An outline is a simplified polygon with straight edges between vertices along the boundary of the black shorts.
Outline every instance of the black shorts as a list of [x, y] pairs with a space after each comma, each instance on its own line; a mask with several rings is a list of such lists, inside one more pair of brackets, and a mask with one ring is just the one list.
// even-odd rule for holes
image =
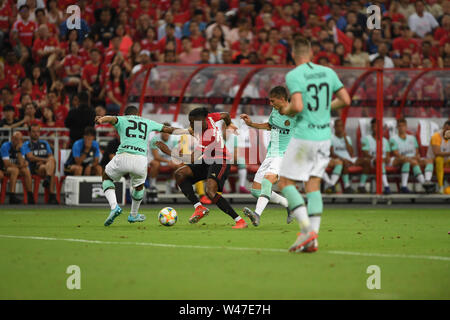
[[203, 163], [199, 164], [188, 164], [193, 173], [193, 177], [190, 179], [193, 184], [199, 181], [209, 179], [213, 179], [217, 182], [218, 186], [218, 191], [222, 192], [224, 185], [229, 173], [230, 169], [230, 164], [225, 163], [221, 164], [215, 164], [217, 163], [210, 164]]

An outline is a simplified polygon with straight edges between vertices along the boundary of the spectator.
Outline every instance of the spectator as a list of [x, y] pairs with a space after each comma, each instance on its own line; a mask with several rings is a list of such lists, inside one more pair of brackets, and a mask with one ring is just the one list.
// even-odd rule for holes
[[[60, 120], [56, 120], [53, 109], [49, 107], [44, 107], [42, 113], [43, 115], [41, 123], [42, 123], [42, 128], [64, 128], [64, 122]], [[56, 135], [55, 134], [55, 133], [50, 131], [42, 131], [40, 135], [48, 137]]]
[[335, 46], [334, 41], [330, 39], [327, 39], [322, 42], [323, 44], [323, 50], [316, 55], [313, 60], [314, 64], [318, 62], [320, 58], [324, 57], [333, 65], [338, 65], [340, 64], [340, 60], [338, 55], [334, 53], [334, 50]]
[[201, 64], [209, 64], [210, 54], [209, 50], [208, 49], [204, 49], [201, 51], [200, 60], [196, 63]]
[[63, 73], [62, 81], [64, 82], [65, 86], [75, 88], [76, 93], [81, 90], [81, 82], [82, 72], [84, 64], [82, 59], [79, 54], [79, 47], [78, 42], [74, 41], [69, 43], [69, 54], [65, 56], [63, 60], [57, 65], [56, 69], [63, 68], [62, 75]]
[[355, 38], [353, 41], [351, 54], [349, 54], [347, 58], [351, 64], [352, 67], [366, 67], [370, 66], [370, 60], [369, 55], [367, 52], [363, 51], [363, 42], [361, 38]]
[[[229, 47], [228, 42], [225, 41], [225, 37], [224, 36], [223, 31], [220, 26], [215, 26], [217, 27], [214, 27], [212, 34], [210, 38], [208, 38], [208, 41], [214, 38], [218, 40], [218, 49], [221, 51]], [[208, 49], [208, 44], [206, 46]]]
[[83, 133], [86, 127], [90, 126], [94, 126], [95, 113], [93, 109], [89, 107], [89, 96], [86, 91], [82, 91], [79, 95], [79, 99], [80, 103], [78, 107], [76, 103], [69, 112], [65, 121], [65, 125], [70, 131], [70, 140], [72, 144], [76, 141], [83, 137]]
[[35, 11], [36, 21], [38, 28], [42, 25], [46, 25], [51, 36], [57, 36], [59, 35], [59, 31], [55, 24], [49, 23], [45, 12], [45, 9], [41, 8], [40, 8]]
[[421, 0], [417, 0], [415, 3], [415, 13], [411, 15], [408, 19], [408, 23], [409, 27], [414, 34], [421, 38], [423, 38], [427, 33], [431, 32], [439, 26], [438, 22], [436, 20], [431, 13], [425, 11], [425, 3]]
[[36, 111], [36, 107], [34, 103], [29, 103], [25, 105], [24, 114], [24, 118], [22, 118], [26, 121], [22, 124], [28, 128], [30, 128], [31, 125], [36, 124], [41, 125], [41, 121], [36, 116], [37, 112]]
[[150, 53], [148, 50], [142, 50], [139, 55], [138, 60], [139, 63], [133, 67], [131, 74], [134, 74], [140, 71], [143, 67], [147, 65], [151, 62]]
[[230, 33], [230, 28], [224, 23], [226, 22], [225, 15], [224, 13], [219, 11], [216, 15], [215, 20], [215, 22], [207, 27], [205, 33], [206, 31], [206, 38], [208, 39], [212, 37], [212, 35], [213, 31], [216, 26], [219, 26], [223, 32], [225, 41], [230, 41], [229, 35]]
[[183, 50], [179, 56], [179, 59], [180, 63], [191, 64], [192, 64], [200, 60], [200, 54], [202, 50], [201, 48], [192, 48], [192, 43], [189, 37], [183, 37], [181, 43], [182, 41], [182, 44]]
[[388, 47], [386, 43], [380, 43], [379, 47], [378, 48], [378, 52], [369, 56], [371, 62], [378, 57], [380, 57], [383, 59], [384, 63], [384, 68], [393, 68], [394, 66], [394, 64], [391, 58], [387, 55], [388, 51]]
[[400, 37], [395, 38], [392, 43], [392, 46], [395, 51], [394, 52], [401, 54], [406, 51], [411, 54], [419, 51], [420, 49], [418, 41], [412, 38], [412, 31], [406, 26], [402, 26], [400, 30]]
[[59, 98], [58, 91], [56, 90], [51, 90], [47, 95], [48, 104], [46, 105], [50, 108], [51, 108], [54, 114], [56, 121], [59, 121], [64, 122], [67, 117], [69, 111], [66, 105], [59, 103], [61, 102], [57, 99]]
[[10, 30], [10, 26], [14, 23], [13, 14], [13, 10], [10, 1], [4, 0], [0, 0], [0, 52], [1, 52], [3, 48], [4, 40], [7, 36]]
[[199, 28], [199, 24], [193, 21], [190, 25], [190, 38], [192, 42], [192, 47], [195, 48], [201, 48], [205, 47], [206, 43], [206, 41], [201, 32]]
[[[3, 109], [3, 118], [0, 122], [0, 129], [6, 129], [10, 129], [24, 126], [24, 125], [28, 119], [26, 118], [19, 120], [18, 119], [14, 117], [15, 112], [15, 108], [11, 105], [6, 105]], [[0, 130], [0, 144], [8, 140], [9, 135], [9, 131], [4, 131]]]
[[222, 53], [222, 63], [225, 64], [231, 64], [233, 63], [232, 54], [230, 50], [229, 49], [225, 49]]
[[175, 63], [177, 62], [177, 58], [175, 50], [166, 50], [163, 55], [164, 59], [163, 62], [168, 63]]
[[64, 171], [66, 175], [82, 176], [102, 176], [102, 167], [99, 165], [100, 149], [97, 141], [95, 141], [96, 133], [94, 127], [85, 127], [83, 138], [78, 140], [74, 143], [69, 157], [65, 164]]
[[169, 37], [173, 37], [177, 39], [181, 39], [182, 35], [182, 34], [181, 30], [179, 26], [175, 26], [172, 13], [170, 10], [165, 13], [163, 23], [158, 29], [158, 40], [160, 41], [168, 35], [167, 27], [169, 26], [173, 29], [171, 32], [171, 36]]
[[109, 43], [113, 36], [114, 36], [115, 30], [114, 24], [112, 18], [111, 12], [109, 8], [103, 8], [100, 13], [100, 18], [97, 23], [93, 25], [92, 29], [92, 33], [94, 37], [95, 41], [100, 41], [105, 48], [109, 48]]
[[17, 57], [14, 51], [9, 51], [6, 56], [4, 68], [5, 76], [9, 81], [9, 86], [12, 91], [16, 90], [19, 84], [21, 79], [25, 78], [26, 75], [23, 66], [18, 62]]
[[192, 32], [191, 28], [193, 22], [196, 24], [200, 32], [204, 32], [206, 28], [206, 21], [205, 23], [203, 19], [204, 14], [202, 10], [200, 9], [195, 9], [193, 16], [191, 20], [184, 23], [182, 33], [183, 36], [191, 37], [192, 36]]
[[230, 31], [230, 35], [229, 40], [231, 44], [232, 44], [244, 38], [250, 41], [252, 41], [253, 37], [253, 34], [249, 25], [249, 20], [246, 18], [241, 18], [238, 24], [238, 27], [234, 28]]
[[209, 52], [210, 56], [209, 61], [210, 64], [219, 64], [223, 63], [222, 57], [222, 53], [219, 49], [219, 40], [216, 38], [211, 38], [208, 43], [209, 43]]
[[439, 189], [439, 193], [442, 194], [444, 193], [444, 168], [450, 167], [450, 140], [444, 138], [444, 133], [450, 129], [450, 120], [447, 120], [444, 124], [442, 130], [438, 131], [432, 136], [430, 144], [431, 146], [431, 152], [430, 154], [434, 159], [436, 173]]
[[31, 175], [37, 175], [44, 179], [43, 183], [43, 187], [49, 191], [49, 204], [58, 204], [55, 193], [55, 180], [56, 162], [51, 148], [47, 141], [38, 139], [40, 138], [40, 128], [39, 124], [32, 124], [29, 129], [30, 133], [30, 140], [25, 142], [23, 146], [25, 156], [29, 163], [29, 167]]
[[82, 74], [82, 87], [86, 89], [89, 94], [90, 94], [94, 101], [96, 101], [100, 95], [102, 90], [102, 85], [104, 81], [102, 78], [102, 70], [100, 60], [101, 62], [101, 55], [99, 49], [93, 48], [90, 52], [90, 56], [91, 58], [90, 63], [84, 66]]
[[405, 52], [401, 57], [401, 68], [410, 68], [411, 64], [411, 54], [410, 54], [407, 52]]
[[410, 19], [408, 18], [415, 13], [415, 9], [413, 4], [408, 0], [399, 0], [398, 7], [396, 9], [394, 5], [392, 10], [397, 9], [398, 14], [401, 14], [406, 20]]
[[69, 25], [68, 20], [72, 14], [65, 12], [64, 19], [60, 24], [59, 27], [59, 32], [60, 38], [65, 38], [68, 33], [72, 30], [76, 30], [78, 35], [77, 39], [79, 43], [88, 35], [91, 30], [88, 24], [85, 19], [81, 18], [80, 21], [80, 28], [74, 29], [69, 29]]
[[158, 45], [160, 53], [162, 53], [166, 50], [174, 50], [171, 48], [169, 49], [167, 45], [169, 44], [167, 43], [173, 43], [175, 47], [174, 48], [178, 54], [179, 53], [181, 52], [182, 45], [181, 47], [181, 42], [175, 35], [175, 26], [172, 24], [168, 24], [166, 25], [165, 26], [165, 36], [158, 41]]
[[16, 197], [16, 183], [19, 176], [24, 177], [24, 192], [27, 192], [27, 196], [28, 204], [35, 204], [31, 187], [32, 184], [30, 171], [28, 167], [28, 163], [25, 159], [26, 151], [23, 147], [23, 137], [21, 132], [16, 132], [12, 135], [11, 142], [5, 142], [1, 145], [0, 152], [2, 158], [3, 166], [5, 169], [5, 174], [10, 178], [9, 185], [10, 185], [9, 200], [9, 204], [18, 204], [22, 201]]
[[278, 64], [286, 64], [287, 50], [283, 45], [279, 43], [279, 33], [277, 29], [274, 28], [270, 30], [268, 41], [267, 43], [261, 46], [259, 54], [262, 61], [270, 57]]
[[248, 64], [249, 62], [249, 57], [251, 52], [250, 49], [250, 41], [247, 39], [241, 39], [240, 42], [240, 51], [236, 52], [235, 55], [233, 62], [233, 63], [242, 64]]
[[146, 32], [146, 38], [142, 39], [140, 42], [141, 46], [141, 50], [146, 50], [150, 52], [151, 53], [157, 53], [157, 52], [159, 48], [158, 42], [156, 38], [156, 34], [155, 30], [151, 27], [149, 27]]
[[46, 10], [47, 14], [48, 22], [54, 25], [59, 26], [63, 20], [64, 16], [61, 10], [59, 10], [57, 0], [47, 0]]
[[375, 29], [373, 29], [370, 33], [370, 35], [367, 41], [366, 46], [367, 50], [369, 53], [370, 54], [374, 54], [378, 52], [378, 46], [382, 43], [384, 43], [384, 39], [383, 41], [381, 30]]
[[30, 10], [28, 5], [24, 3], [19, 9], [19, 13], [20, 19], [17, 20], [12, 27], [11, 32], [11, 39], [14, 45], [20, 44], [28, 48], [31, 48], [33, 44], [33, 35], [37, 28], [37, 23], [30, 18]]
[[106, 85], [106, 110], [109, 115], [118, 115], [121, 107], [125, 102], [125, 95], [127, 91], [127, 83], [123, 74], [123, 72], [119, 65], [112, 65], [109, 79]]

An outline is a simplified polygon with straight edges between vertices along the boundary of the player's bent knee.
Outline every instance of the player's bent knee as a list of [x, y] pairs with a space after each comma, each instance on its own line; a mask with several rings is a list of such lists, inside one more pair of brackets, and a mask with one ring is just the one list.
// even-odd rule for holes
[[139, 201], [143, 199], [144, 195], [144, 191], [145, 190], [141, 189], [140, 190], [134, 189], [131, 194], [131, 195], [134, 200]]
[[104, 192], [108, 190], [109, 189], [115, 189], [115, 186], [112, 180], [104, 180], [102, 183], [102, 187]]

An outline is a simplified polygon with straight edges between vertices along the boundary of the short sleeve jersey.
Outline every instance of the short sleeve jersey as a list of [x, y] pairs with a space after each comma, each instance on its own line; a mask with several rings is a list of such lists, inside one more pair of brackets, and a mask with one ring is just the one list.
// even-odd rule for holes
[[[9, 160], [12, 164], [16, 164], [18, 163], [17, 156], [18, 151], [16, 151], [12, 144], [12, 142], [4, 142], [0, 148], [0, 152], [2, 160]], [[24, 158], [26, 154], [25, 149], [23, 144], [19, 152], [21, 153]]]
[[[343, 159], [351, 160], [351, 157], [347, 149], [344, 137], [340, 138], [334, 135], [332, 135], [331, 141], [331, 145], [333, 148], [335, 154], [339, 157]], [[352, 146], [352, 142], [351, 137], [347, 136], [345, 137], [349, 145]]]
[[171, 156], [167, 155], [159, 150], [157, 146], [156, 147], [156, 142], [160, 141], [167, 145], [171, 151], [172, 150], [174, 149], [178, 146], [179, 142], [179, 138], [176, 136], [170, 135], [168, 141], [165, 141], [161, 139], [161, 136], [157, 135], [152, 138], [150, 142], [150, 149], [154, 149], [158, 150], [160, 155], [164, 158], [167, 159], [171, 159]]
[[280, 114], [277, 109], [273, 109], [269, 117], [268, 123], [269, 123], [271, 127], [270, 138], [270, 144], [269, 142], [266, 158], [273, 157], [282, 157], [286, 151], [295, 128], [296, 122], [296, 117], [291, 117], [284, 115]]
[[117, 116], [117, 123], [114, 125], [119, 135], [121, 143], [116, 154], [125, 153], [147, 156], [148, 144], [148, 138], [151, 131], [156, 131], [161, 132], [164, 126], [164, 125], [154, 121], [139, 116], [131, 115], [126, 116]]
[[331, 140], [331, 134], [330, 122], [331, 114], [331, 103], [333, 94], [344, 87], [334, 70], [327, 67], [308, 62], [300, 65], [286, 74], [286, 84], [289, 90], [291, 96], [295, 93], [301, 93], [303, 102], [303, 111], [297, 114], [297, 119], [294, 137], [298, 139], [317, 141]]
[[207, 126], [207, 130], [202, 133], [202, 137], [196, 137], [200, 144], [196, 147], [201, 149], [203, 155], [203, 159], [230, 159], [230, 155], [226, 148], [224, 140], [221, 132], [218, 127], [216, 123], [221, 120], [221, 113], [209, 113], [206, 118]]
[[408, 157], [414, 157], [416, 154], [416, 149], [419, 147], [416, 138], [412, 135], [406, 135], [405, 139], [400, 138], [398, 135], [394, 135], [390, 140], [390, 147], [391, 151], [393, 151], [398, 150], [400, 155]]
[[[361, 142], [362, 148], [363, 151], [367, 151], [371, 157], [375, 157], [376, 155], [376, 150], [377, 144], [375, 139], [372, 135], [368, 135], [361, 138]], [[389, 143], [387, 139], [383, 137], [383, 144], [382, 157], [385, 158], [386, 156], [386, 152], [390, 152], [390, 148]]]

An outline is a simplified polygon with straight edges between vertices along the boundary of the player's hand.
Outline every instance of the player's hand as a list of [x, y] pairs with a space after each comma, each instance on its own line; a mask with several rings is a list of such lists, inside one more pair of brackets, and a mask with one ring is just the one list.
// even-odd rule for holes
[[245, 125], [250, 125], [252, 122], [250, 118], [247, 114], [241, 114], [240, 118], [247, 124]]
[[444, 137], [446, 140], [450, 139], [450, 128], [448, 131], [447, 129], [444, 133]]
[[232, 123], [228, 126], [227, 125], [227, 129], [232, 131], [233, 134], [238, 135], [239, 135], [238, 128], [237, 126]]
[[95, 123], [100, 124], [102, 124], [101, 118], [103, 117], [101, 116], [96, 116], [95, 119]]
[[168, 149], [168, 148], [166, 144], [165, 144], [161, 141], [157, 141], [155, 144], [162, 152], [167, 154], [170, 155], [170, 151], [166, 149]]

